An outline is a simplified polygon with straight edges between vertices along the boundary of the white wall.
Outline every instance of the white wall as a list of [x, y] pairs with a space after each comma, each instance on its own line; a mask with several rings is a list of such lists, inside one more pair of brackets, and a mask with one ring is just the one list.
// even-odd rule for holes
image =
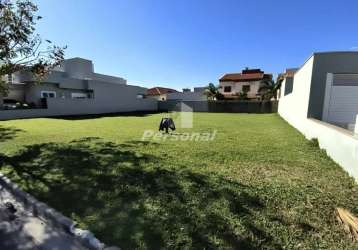
[[278, 113], [293, 126], [299, 130], [303, 129], [302, 126], [302, 121], [307, 119], [310, 92], [312, 76], [314, 57], [311, 57], [296, 73], [294, 79], [293, 92], [285, 96], [281, 95], [278, 108]]
[[129, 104], [117, 105], [113, 107], [109, 107], [97, 105], [95, 99], [71, 99], [51, 98], [47, 100], [48, 102], [48, 109], [36, 109], [14, 110], [0, 110], [0, 120], [20, 119], [25, 118], [50, 117], [70, 115], [79, 115], [96, 114], [124, 112], [143, 111], [157, 111], [157, 101], [153, 99], [139, 99], [135, 100]]
[[152, 99], [134, 99], [130, 102], [119, 102], [112, 105], [105, 106], [103, 105], [98, 105], [97, 100], [95, 99], [69, 99], [50, 98], [48, 101], [48, 109], [53, 113], [57, 115], [72, 115], [91, 114], [112, 113], [123, 112], [146, 111], [157, 111], [157, 101]]
[[94, 98], [88, 99], [82, 99], [62, 98], [59, 91], [65, 91], [60, 93], [70, 94], [73, 92], [77, 92], [80, 90], [62, 89], [58, 88], [55, 84], [42, 84], [31, 86], [30, 90], [34, 92], [29, 95], [35, 97], [34, 100], [39, 100], [41, 90], [55, 90], [58, 98], [47, 98], [47, 109], [6, 110], [0, 110], [0, 120], [4, 120], [22, 118], [59, 116], [64, 115], [82, 115], [91, 114], [114, 113], [122, 112], [145, 111], [157, 111], [157, 100], [146, 98], [148, 99], [137, 98], [137, 94], [145, 94], [146, 89], [141, 87], [122, 84], [117, 84], [94, 81], [88, 81], [89, 89], [94, 90]]
[[126, 84], [126, 80], [120, 77], [105, 75], [97, 73], [94, 72], [94, 66], [91, 60], [89, 60], [81, 58], [71, 58], [73, 59], [68, 59], [63, 62], [63, 69], [66, 73], [68, 77], [79, 79], [90, 79], [94, 80], [120, 84]]
[[326, 150], [329, 156], [352, 176], [358, 180], [358, 136], [349, 131], [321, 121], [307, 118], [310, 93], [311, 87], [314, 56], [312, 56], [295, 75], [294, 80], [293, 93], [281, 97], [279, 101], [278, 113], [289, 123], [298, 130], [308, 139], [317, 138], [321, 148]]
[[94, 67], [92, 61], [86, 59], [80, 58], [72, 58], [63, 61], [62, 66], [68, 77], [80, 79], [83, 79], [87, 77], [90, 77], [94, 71]]
[[358, 181], [358, 136], [349, 131], [333, 125], [312, 118], [303, 122], [304, 128], [301, 132], [305, 135], [307, 139], [318, 138], [320, 148], [325, 149], [328, 155], [346, 171]]

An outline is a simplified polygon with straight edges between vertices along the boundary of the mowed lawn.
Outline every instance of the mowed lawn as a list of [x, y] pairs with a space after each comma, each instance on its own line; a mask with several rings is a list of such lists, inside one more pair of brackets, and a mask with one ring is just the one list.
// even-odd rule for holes
[[209, 132], [217, 130], [216, 138], [210, 142], [188, 141], [140, 141], [145, 129], [157, 130], [162, 115], [107, 117], [92, 119], [37, 119], [0, 122], [0, 144], [1, 170], [24, 189], [78, 222], [81, 227], [90, 229], [101, 240], [108, 244], [118, 245], [123, 249], [305, 249], [356, 249], [357, 245], [350, 240], [336, 221], [335, 207], [343, 207], [358, 215], [358, 188], [354, 181], [313, 142], [308, 141], [297, 131], [275, 114], [265, 115], [194, 113], [194, 129], [179, 129], [176, 133], [191, 132]]

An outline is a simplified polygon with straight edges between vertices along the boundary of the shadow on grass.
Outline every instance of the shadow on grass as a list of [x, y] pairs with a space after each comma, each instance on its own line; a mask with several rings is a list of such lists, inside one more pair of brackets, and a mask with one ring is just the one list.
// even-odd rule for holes
[[0, 126], [0, 142], [4, 142], [8, 140], [14, 139], [18, 133], [24, 132], [23, 131], [23, 130], [12, 127], [6, 127]]
[[155, 156], [136, 152], [135, 148], [142, 145], [137, 141], [116, 144], [95, 138], [84, 138], [67, 144], [42, 144], [29, 146], [16, 155], [4, 158], [8, 176], [36, 197], [76, 220], [83, 226], [87, 227], [95, 233], [97, 237], [108, 244], [115, 244], [124, 249], [133, 249], [137, 248], [158, 249], [190, 248], [199, 249], [254, 249], [266, 246], [280, 248], [269, 235], [253, 224], [254, 214], [265, 208], [252, 188], [224, 178], [197, 173], [187, 169], [173, 170], [160, 166], [160, 159]]

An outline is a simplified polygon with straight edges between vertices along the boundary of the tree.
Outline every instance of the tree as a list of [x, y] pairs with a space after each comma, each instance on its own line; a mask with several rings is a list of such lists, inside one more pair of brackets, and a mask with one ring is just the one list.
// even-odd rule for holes
[[8, 0], [0, 0], [0, 94], [7, 94], [8, 87], [4, 78], [8, 75], [21, 70], [30, 70], [39, 81], [47, 74], [50, 69], [60, 64], [64, 57], [64, 51], [67, 47], [61, 47], [54, 45], [49, 40], [45, 40], [46, 45], [44, 45], [40, 35], [35, 33], [35, 23], [43, 17], [36, 15], [38, 9], [37, 5], [28, 0], [17, 0], [16, 2]]
[[210, 100], [214, 100], [215, 98], [216, 93], [218, 90], [214, 84], [213, 83], [209, 83], [208, 87], [205, 89], [205, 93], [208, 99]]
[[262, 100], [271, 100], [272, 98], [276, 99], [277, 97], [277, 92], [278, 90], [281, 86], [281, 81], [276, 82], [276, 83], [272, 80], [264, 80], [263, 82], [262, 80], [262, 85], [259, 89], [258, 91], [260, 95]]
[[219, 92], [219, 87], [215, 86], [213, 83], [209, 83], [209, 84], [205, 92], [206, 95], [209, 100], [222, 100], [224, 99], [224, 95], [223, 94]]
[[248, 100], [248, 97], [247, 92], [243, 91], [241, 91], [236, 93], [235, 92], [235, 96], [237, 96], [238, 100]]

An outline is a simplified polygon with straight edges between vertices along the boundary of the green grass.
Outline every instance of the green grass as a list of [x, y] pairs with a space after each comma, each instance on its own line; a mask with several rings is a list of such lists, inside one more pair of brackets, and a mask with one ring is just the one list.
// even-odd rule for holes
[[275, 114], [262, 115], [195, 113], [193, 129], [181, 130], [177, 132], [191, 131], [208, 132], [218, 130], [216, 139], [209, 142], [139, 141], [145, 129], [157, 129], [161, 115], [116, 117], [76, 120], [52, 119], [37, 119], [0, 122], [0, 152], [2, 171], [25, 190], [77, 221], [83, 228], [88, 228], [105, 243], [118, 245], [124, 249], [281, 249], [353, 249], [358, 246], [353, 244], [336, 221], [334, 213], [336, 207], [344, 207], [358, 215], [358, 187], [350, 177], [321, 150], [314, 144], [310, 142]]

